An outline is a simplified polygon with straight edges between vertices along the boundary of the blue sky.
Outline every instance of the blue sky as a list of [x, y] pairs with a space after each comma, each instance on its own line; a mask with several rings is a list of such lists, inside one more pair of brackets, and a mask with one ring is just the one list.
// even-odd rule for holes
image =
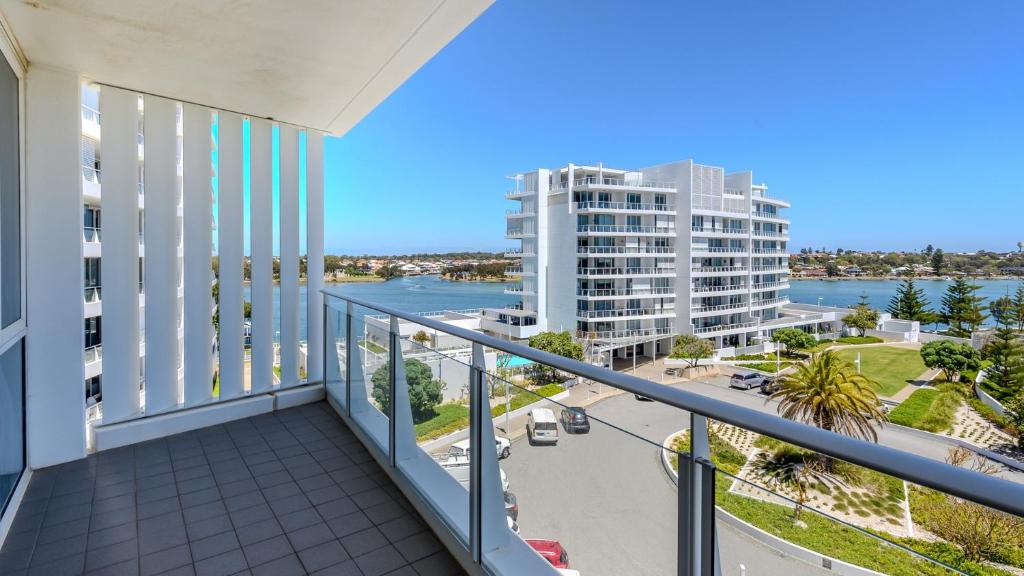
[[753, 170], [755, 180], [767, 183], [771, 194], [791, 200], [792, 248], [919, 249], [930, 243], [948, 250], [1011, 250], [1024, 236], [1024, 178], [1024, 34], [1024, 3], [1015, 0], [960, 2], [918, 1], [829, 2], [807, 1], [639, 2], [507, 0], [494, 5], [345, 136], [325, 144], [326, 252], [383, 254], [456, 250], [496, 250], [514, 244], [503, 239], [507, 174], [536, 168], [599, 162], [618, 167], [637, 167], [686, 158], [736, 171]]

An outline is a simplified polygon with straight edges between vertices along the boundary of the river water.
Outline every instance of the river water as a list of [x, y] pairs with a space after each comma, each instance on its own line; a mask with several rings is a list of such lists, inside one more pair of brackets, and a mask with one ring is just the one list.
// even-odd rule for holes
[[[499, 307], [517, 302], [519, 297], [503, 293], [504, 288], [511, 284], [492, 282], [455, 282], [443, 280], [436, 276], [399, 277], [386, 282], [328, 284], [329, 288], [354, 297], [404, 311], [413, 312]], [[866, 294], [871, 307], [884, 311], [899, 285], [899, 280], [792, 280], [789, 298], [794, 302], [816, 304], [820, 297], [823, 305], [846, 307], [857, 303], [861, 294]], [[972, 283], [981, 287], [977, 293], [987, 301], [1015, 291], [1020, 282], [1013, 280], [977, 280]], [[916, 283], [924, 292], [932, 307], [938, 309], [942, 296], [950, 282], [941, 280], [921, 280]], [[300, 291], [300, 337], [304, 341], [306, 332], [306, 286], [302, 285]], [[279, 303], [279, 286], [274, 285], [274, 340], [278, 340], [278, 328], [280, 324]], [[245, 298], [249, 299], [249, 286], [245, 287]]]

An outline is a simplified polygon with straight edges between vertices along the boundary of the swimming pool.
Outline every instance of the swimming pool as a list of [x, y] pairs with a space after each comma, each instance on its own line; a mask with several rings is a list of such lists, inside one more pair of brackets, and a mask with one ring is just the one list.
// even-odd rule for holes
[[530, 365], [534, 363], [533, 361], [528, 359], [516, 356], [512, 356], [507, 366], [511, 368], [526, 366]]

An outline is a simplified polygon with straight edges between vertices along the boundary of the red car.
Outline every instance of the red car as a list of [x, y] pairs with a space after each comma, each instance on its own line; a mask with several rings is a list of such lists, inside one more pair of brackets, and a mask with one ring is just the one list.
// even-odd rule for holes
[[529, 545], [556, 568], [570, 568], [568, 555], [567, 552], [558, 541], [538, 539], [526, 539], [525, 542]]

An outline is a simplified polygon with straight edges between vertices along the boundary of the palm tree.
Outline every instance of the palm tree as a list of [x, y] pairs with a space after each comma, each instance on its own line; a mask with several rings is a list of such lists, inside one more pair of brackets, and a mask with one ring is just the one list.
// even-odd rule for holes
[[870, 420], [885, 421], [886, 416], [873, 389], [876, 383], [857, 372], [851, 363], [840, 358], [834, 351], [827, 350], [813, 356], [808, 363], [799, 365], [795, 372], [783, 377], [779, 389], [770, 397], [781, 399], [778, 410], [783, 417], [808, 423], [823, 429], [877, 442], [877, 433]]
[[772, 452], [759, 452], [754, 460], [752, 467], [754, 471], [764, 477], [772, 484], [789, 487], [795, 491], [795, 504], [793, 516], [794, 520], [799, 518], [800, 511], [807, 501], [808, 497], [807, 489], [810, 484], [820, 482], [832, 478], [827, 469], [827, 462], [823, 464], [814, 454], [808, 453], [791, 446], [784, 446]]

